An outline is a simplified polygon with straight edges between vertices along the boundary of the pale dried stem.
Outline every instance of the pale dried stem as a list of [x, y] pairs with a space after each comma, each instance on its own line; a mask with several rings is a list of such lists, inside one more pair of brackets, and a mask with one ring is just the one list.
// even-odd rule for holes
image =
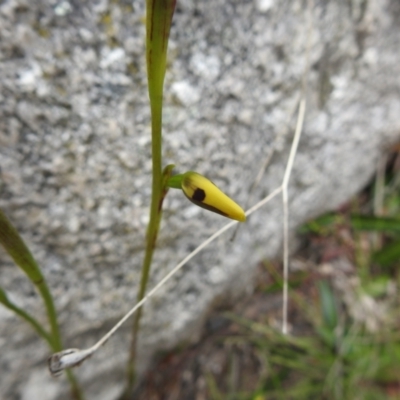
[[282, 185], [283, 222], [283, 296], [282, 319], [282, 334], [288, 334], [288, 290], [289, 268], [289, 210], [288, 189], [288, 185], [296, 153], [302, 130], [304, 119], [308, 86], [308, 79], [310, 62], [311, 40], [311, 36], [313, 28], [313, 20], [312, 15], [313, 5], [313, 0], [308, 0], [307, 5], [308, 14], [307, 15], [307, 38], [305, 60], [305, 66], [302, 79], [302, 99], [300, 102], [299, 112], [295, 134], [291, 150]]
[[298, 118], [294, 137], [288, 161], [283, 180], [282, 187], [283, 217], [283, 306], [282, 310], [283, 316], [282, 331], [284, 335], [288, 333], [287, 325], [288, 327], [288, 287], [289, 265], [289, 214], [288, 191], [288, 185], [294, 161], [297, 151], [299, 141], [301, 136], [304, 119], [306, 102], [303, 98], [300, 102]]

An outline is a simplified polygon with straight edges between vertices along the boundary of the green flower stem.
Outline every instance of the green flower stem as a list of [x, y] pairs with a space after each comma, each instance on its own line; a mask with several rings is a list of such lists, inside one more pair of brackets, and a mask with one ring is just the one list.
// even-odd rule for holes
[[[138, 302], [143, 298], [146, 292], [146, 288], [148, 281], [152, 258], [154, 251], [162, 215], [162, 205], [168, 191], [167, 182], [174, 166], [170, 165], [165, 168], [162, 176], [161, 191], [161, 196], [159, 201], [154, 223], [150, 218], [148, 233], [146, 239], [146, 244], [145, 257], [143, 262], [141, 279], [139, 291], [137, 297]], [[142, 313], [143, 308], [139, 308], [134, 318], [129, 360], [127, 370], [127, 387], [124, 396], [126, 399], [130, 398], [134, 386], [136, 373], [135, 370], [137, 345], [137, 341]]]
[[71, 394], [73, 399], [80, 400], [84, 400], [84, 395], [79, 383], [76, 378], [71, 369], [67, 369], [66, 371], [66, 375], [71, 387]]
[[[23, 271], [38, 290], [44, 302], [51, 332], [48, 339], [48, 335], [43, 328], [38, 329], [43, 332], [39, 333], [36, 325], [37, 321], [35, 320], [22, 310], [12, 310], [29, 322], [39, 334], [40, 336], [45, 338], [53, 352], [57, 352], [62, 350], [62, 342], [57, 320], [57, 314], [55, 309], [54, 302], [49, 289], [42, 273], [36, 261], [20, 235], [13, 225], [0, 209], [0, 242], [16, 264]], [[71, 371], [66, 375], [70, 383], [73, 396], [76, 399], [84, 399], [83, 395], [76, 380]], [[44, 333], [46, 337], [43, 336]]]
[[[163, 89], [166, 66], [166, 60], [169, 34], [176, 0], [146, 0], [146, 54], [149, 96], [150, 100], [151, 116], [152, 140], [152, 193], [149, 223], [147, 228], [145, 254], [142, 269], [141, 281], [136, 301], [141, 301], [145, 294], [161, 219], [163, 200], [168, 190], [166, 184], [167, 178], [163, 179], [162, 168], [162, 111]], [[140, 308], [134, 318], [130, 351], [127, 370], [127, 386], [124, 396], [129, 398], [133, 390], [135, 379], [135, 371], [137, 340], [142, 312]], [[170, 175], [170, 170], [167, 166], [165, 176]]]
[[182, 183], [183, 175], [185, 174], [180, 174], [172, 176], [168, 179], [167, 185], [169, 188], [180, 189], [182, 190]]

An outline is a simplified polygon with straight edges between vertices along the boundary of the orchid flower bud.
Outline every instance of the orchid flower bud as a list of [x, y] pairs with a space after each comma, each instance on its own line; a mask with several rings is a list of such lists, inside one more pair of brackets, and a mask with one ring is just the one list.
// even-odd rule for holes
[[189, 171], [181, 175], [177, 175], [171, 178], [169, 182], [169, 187], [181, 188], [187, 198], [192, 202], [198, 206], [217, 213], [226, 217], [242, 222], [246, 220], [245, 214], [242, 208], [226, 195], [212, 182], [203, 176], [193, 171]]

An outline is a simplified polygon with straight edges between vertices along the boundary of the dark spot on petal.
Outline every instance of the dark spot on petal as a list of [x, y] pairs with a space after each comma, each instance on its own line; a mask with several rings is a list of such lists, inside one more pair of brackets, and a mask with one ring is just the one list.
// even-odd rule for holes
[[206, 195], [205, 191], [203, 189], [197, 188], [194, 192], [192, 196], [192, 199], [196, 201], [203, 202], [206, 196]]

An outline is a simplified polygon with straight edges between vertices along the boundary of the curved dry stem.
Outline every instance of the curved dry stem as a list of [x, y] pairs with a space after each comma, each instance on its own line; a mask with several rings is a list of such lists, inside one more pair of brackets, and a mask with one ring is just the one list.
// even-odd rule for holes
[[283, 305], [282, 312], [283, 316], [282, 331], [283, 335], [288, 333], [288, 286], [289, 266], [289, 215], [288, 192], [288, 185], [290, 177], [302, 130], [304, 120], [306, 105], [305, 101], [303, 98], [300, 103], [299, 111], [296, 129], [288, 161], [283, 180], [282, 187], [283, 215], [283, 246], [284, 244], [283, 253]]

